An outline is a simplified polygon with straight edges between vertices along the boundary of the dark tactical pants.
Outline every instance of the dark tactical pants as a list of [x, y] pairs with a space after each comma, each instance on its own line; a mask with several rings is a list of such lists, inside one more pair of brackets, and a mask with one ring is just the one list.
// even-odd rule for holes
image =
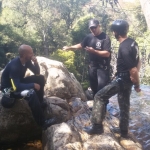
[[[44, 90], [45, 80], [43, 75], [37, 75], [39, 76], [33, 75], [22, 79], [21, 82], [22, 83], [36, 83], [40, 85], [40, 89], [39, 91], [35, 90], [31, 90], [33, 91], [31, 92], [29, 97], [25, 97], [24, 99], [27, 101], [32, 112], [32, 114], [37, 124], [41, 126], [43, 125], [45, 120], [42, 108], [41, 109], [41, 104], [43, 101]], [[23, 98], [20, 94], [20, 92], [17, 94], [13, 94], [13, 97], [16, 98]]]
[[27, 77], [22, 79], [21, 82], [22, 83], [36, 83], [40, 85], [40, 90], [39, 91], [35, 90], [36, 93], [39, 99], [40, 103], [44, 102], [43, 101], [44, 92], [45, 80], [43, 75], [31, 75], [33, 76], [29, 76]]
[[105, 108], [106, 110], [105, 104], [109, 98], [118, 93], [118, 100], [120, 111], [120, 121], [119, 126], [122, 131], [128, 131], [129, 120], [129, 116], [130, 100], [130, 96], [131, 92], [132, 84], [131, 82], [127, 82], [120, 78], [116, 78], [109, 84], [105, 86], [102, 90], [98, 91], [94, 98], [94, 103], [91, 120], [93, 124], [101, 124], [105, 116]]
[[91, 66], [89, 66], [89, 70], [88, 73], [89, 71], [89, 76], [90, 86], [93, 92], [93, 96], [94, 95], [105, 86], [108, 84], [109, 80], [109, 71], [107, 68], [105, 71], [105, 69], [94, 66], [89, 65]]
[[[38, 97], [35, 91], [36, 90], [33, 90], [31, 89], [28, 95], [28, 97], [27, 95], [24, 99], [27, 101], [30, 108], [33, 116], [36, 122], [39, 126], [42, 126], [44, 124], [45, 120], [42, 108], [41, 109], [41, 105]], [[15, 99], [19, 99], [24, 98], [19, 94], [21, 93], [15, 93], [17, 94], [13, 93], [15, 94], [12, 93], [12, 97], [17, 98]]]

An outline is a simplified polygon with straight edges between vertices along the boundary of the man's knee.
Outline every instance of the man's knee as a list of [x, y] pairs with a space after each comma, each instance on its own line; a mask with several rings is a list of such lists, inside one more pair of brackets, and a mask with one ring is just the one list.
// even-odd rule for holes
[[38, 97], [37, 99], [37, 95], [34, 89], [30, 89], [28, 93], [27, 92], [26, 100], [33, 101], [37, 101]]
[[40, 75], [36, 76], [40, 85], [45, 85], [45, 77], [43, 75]]
[[101, 90], [99, 91], [95, 94], [94, 99], [95, 101], [99, 100], [97, 101], [102, 101], [103, 103], [104, 99], [104, 92]]

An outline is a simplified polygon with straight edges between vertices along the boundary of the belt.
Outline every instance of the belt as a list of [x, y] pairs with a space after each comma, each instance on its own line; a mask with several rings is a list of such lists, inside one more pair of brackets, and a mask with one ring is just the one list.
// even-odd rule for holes
[[128, 72], [121, 72], [117, 73], [117, 76], [120, 77], [129, 77], [130, 75], [130, 73]]
[[99, 67], [105, 70], [109, 69], [108, 68], [108, 66], [99, 65]]
[[103, 65], [99, 62], [91, 61], [89, 64], [90, 67], [96, 67], [106, 70], [108, 69], [108, 66], [104, 65]]

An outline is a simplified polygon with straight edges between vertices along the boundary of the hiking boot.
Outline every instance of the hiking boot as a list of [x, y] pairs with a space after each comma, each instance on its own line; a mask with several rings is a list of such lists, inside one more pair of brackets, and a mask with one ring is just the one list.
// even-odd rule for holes
[[44, 122], [43, 127], [42, 125], [43, 130], [45, 130], [52, 125], [60, 123], [60, 121], [58, 121], [58, 119], [54, 117], [54, 118], [49, 119]]
[[104, 132], [103, 129], [103, 125], [101, 124], [93, 124], [93, 125], [86, 127], [83, 129], [85, 132], [91, 135], [94, 134], [102, 134]]

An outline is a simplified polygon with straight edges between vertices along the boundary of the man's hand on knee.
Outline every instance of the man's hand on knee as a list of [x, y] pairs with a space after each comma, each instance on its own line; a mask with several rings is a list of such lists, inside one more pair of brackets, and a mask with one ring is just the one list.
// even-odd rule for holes
[[34, 89], [38, 90], [36, 91], [40, 90], [40, 85], [36, 83], [34, 83]]

